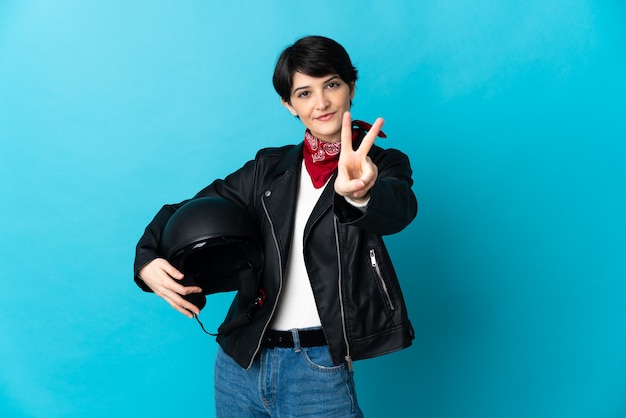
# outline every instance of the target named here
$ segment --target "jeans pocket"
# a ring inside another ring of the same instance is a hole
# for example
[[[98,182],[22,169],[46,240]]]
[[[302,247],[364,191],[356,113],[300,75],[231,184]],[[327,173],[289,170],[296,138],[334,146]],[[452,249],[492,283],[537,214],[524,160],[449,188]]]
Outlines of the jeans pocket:
[[[327,346],[321,346],[319,347],[311,347],[303,348],[301,352],[306,360],[306,363],[315,370],[322,371],[341,371],[346,367],[346,363],[334,363]]]

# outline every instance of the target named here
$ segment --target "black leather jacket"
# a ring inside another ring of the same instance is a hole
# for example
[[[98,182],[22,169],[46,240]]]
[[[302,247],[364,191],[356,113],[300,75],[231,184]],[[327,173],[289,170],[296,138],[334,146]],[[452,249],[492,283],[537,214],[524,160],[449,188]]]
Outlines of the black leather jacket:
[[[334,178],[330,180],[310,216],[304,232],[304,258],[322,324],[333,360],[338,363],[374,357],[408,347],[414,337],[399,284],[382,236],[400,231],[413,220],[417,212],[417,202],[412,190],[412,173],[407,156],[399,151],[372,146],[369,156],[379,169],[378,179],[370,191],[370,200],[365,211],[359,210],[334,193]],[[258,222],[264,244],[264,266],[260,285],[266,295],[266,302],[255,312],[251,322],[227,335],[219,335],[217,340],[227,354],[243,367],[248,369],[259,350],[261,338],[270,323],[280,297],[292,234],[302,155],[302,144],[260,150],[255,159],[224,179],[215,181],[195,196],[220,196],[232,200],[251,213]],[[138,243],[135,262],[135,281],[145,290],[150,290],[136,274],[144,265],[158,257],[158,243],[165,224],[179,205],[166,205],[157,214]],[[238,315],[238,303],[234,301],[227,315],[226,322]]]

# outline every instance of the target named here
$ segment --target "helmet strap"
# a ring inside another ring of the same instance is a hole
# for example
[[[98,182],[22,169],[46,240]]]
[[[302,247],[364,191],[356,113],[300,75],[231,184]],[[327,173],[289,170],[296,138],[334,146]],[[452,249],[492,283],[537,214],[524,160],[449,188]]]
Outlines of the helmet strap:
[[[196,314],[193,315],[205,333],[212,336],[227,335],[237,328],[246,325],[251,322],[254,311],[263,306],[264,302],[266,298],[265,293],[262,289],[256,290],[257,284],[256,277],[256,273],[252,265],[247,262],[239,262],[236,267],[238,275],[239,287],[239,299],[240,307],[243,312],[231,321],[227,323],[223,323],[218,329],[216,334],[207,331]]]

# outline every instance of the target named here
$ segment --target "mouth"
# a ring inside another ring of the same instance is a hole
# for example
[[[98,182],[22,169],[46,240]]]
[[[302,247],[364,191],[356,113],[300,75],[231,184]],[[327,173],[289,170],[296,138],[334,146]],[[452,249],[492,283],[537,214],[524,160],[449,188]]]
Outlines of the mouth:
[[[326,122],[332,119],[334,115],[334,113],[326,113],[328,114],[324,114],[317,117],[315,119],[322,122]]]

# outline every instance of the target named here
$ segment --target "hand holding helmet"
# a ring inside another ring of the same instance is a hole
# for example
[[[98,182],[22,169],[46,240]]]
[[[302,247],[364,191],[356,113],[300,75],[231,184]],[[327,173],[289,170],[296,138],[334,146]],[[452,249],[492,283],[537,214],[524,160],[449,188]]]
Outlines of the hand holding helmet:
[[[142,268],[139,272],[139,276],[154,293],[161,297],[172,307],[184,315],[191,318],[200,312],[200,308],[189,298],[193,295],[201,295],[202,288],[195,286],[187,286],[180,282],[185,276],[166,260],[162,258],[157,258]],[[185,300],[184,296],[188,297]]]

